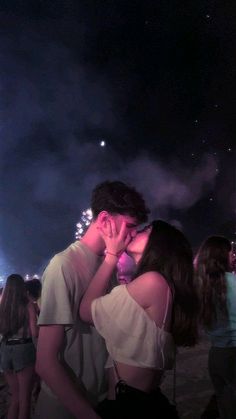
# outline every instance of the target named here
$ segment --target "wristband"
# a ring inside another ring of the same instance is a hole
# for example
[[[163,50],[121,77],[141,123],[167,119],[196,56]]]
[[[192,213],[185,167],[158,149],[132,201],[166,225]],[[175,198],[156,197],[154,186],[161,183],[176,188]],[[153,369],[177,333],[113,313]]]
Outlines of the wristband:
[[[106,250],[106,254],[114,256],[118,258],[118,255],[114,253],[107,251]]]

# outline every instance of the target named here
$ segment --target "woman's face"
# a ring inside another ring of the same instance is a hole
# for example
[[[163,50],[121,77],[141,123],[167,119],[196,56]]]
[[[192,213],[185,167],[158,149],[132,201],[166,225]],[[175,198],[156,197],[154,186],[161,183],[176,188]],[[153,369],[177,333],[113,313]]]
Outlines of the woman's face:
[[[133,239],[129,244],[126,250],[127,254],[132,257],[135,261],[137,263],[138,263],[142,256],[148,241],[150,233],[151,233],[152,227],[153,226],[149,225],[145,227],[141,230],[142,231],[137,232],[136,236]]]

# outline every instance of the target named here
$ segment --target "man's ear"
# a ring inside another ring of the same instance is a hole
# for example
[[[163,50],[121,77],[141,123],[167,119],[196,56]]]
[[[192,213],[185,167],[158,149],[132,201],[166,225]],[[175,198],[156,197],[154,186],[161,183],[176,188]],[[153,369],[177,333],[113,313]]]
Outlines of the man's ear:
[[[110,215],[107,211],[102,211],[98,214],[97,221],[98,225],[102,230],[103,228],[103,230],[107,228],[108,224],[108,222]]]

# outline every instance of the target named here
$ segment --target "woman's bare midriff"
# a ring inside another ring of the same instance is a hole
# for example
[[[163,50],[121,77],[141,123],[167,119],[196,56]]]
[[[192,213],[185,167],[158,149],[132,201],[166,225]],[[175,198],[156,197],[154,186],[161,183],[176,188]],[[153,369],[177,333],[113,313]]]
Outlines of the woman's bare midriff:
[[[160,385],[163,375],[164,371],[147,368],[138,367],[120,363],[116,363],[120,379],[124,380],[127,384],[133,387],[148,393],[155,388]],[[114,368],[114,367],[108,369],[109,388],[108,395],[108,399],[115,399],[115,386],[119,379]]]

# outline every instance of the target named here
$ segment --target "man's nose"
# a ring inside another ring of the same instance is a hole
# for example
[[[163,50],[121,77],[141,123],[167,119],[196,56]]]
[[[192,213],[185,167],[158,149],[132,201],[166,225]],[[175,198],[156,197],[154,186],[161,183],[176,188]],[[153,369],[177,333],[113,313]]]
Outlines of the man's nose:
[[[131,233],[130,233],[132,238],[133,238],[137,235],[137,231],[136,228],[132,230]]]

